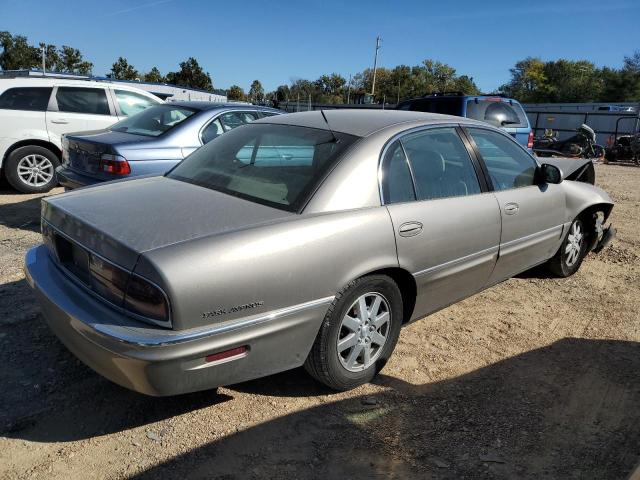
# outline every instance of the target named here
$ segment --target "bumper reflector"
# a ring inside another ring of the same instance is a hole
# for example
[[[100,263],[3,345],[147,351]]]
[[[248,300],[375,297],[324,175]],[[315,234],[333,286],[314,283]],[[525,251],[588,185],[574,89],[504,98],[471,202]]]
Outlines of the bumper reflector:
[[[234,357],[244,356],[248,351],[248,346],[240,346],[242,347],[237,347],[226,351],[220,352],[206,356],[205,359],[206,363],[216,362]]]

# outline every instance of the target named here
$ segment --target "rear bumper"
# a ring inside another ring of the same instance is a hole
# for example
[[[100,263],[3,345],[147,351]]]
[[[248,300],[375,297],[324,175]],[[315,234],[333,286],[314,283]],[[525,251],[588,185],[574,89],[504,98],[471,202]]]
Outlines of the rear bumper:
[[[101,183],[104,181],[95,178],[83,175],[63,167],[58,167],[56,170],[56,175],[58,179],[58,183],[66,189],[74,189]]]
[[[79,287],[56,266],[44,245],[30,249],[25,259],[25,274],[28,282],[34,290],[45,319],[52,330],[71,352],[92,369],[115,383],[138,392],[155,396],[176,395],[245,381],[297,367],[304,363],[332,298],[327,298],[264,315],[244,318],[229,324],[221,324],[188,331],[174,331],[139,323],[109,307]],[[213,353],[222,352],[245,345],[249,353],[221,361],[207,363],[204,357]]]

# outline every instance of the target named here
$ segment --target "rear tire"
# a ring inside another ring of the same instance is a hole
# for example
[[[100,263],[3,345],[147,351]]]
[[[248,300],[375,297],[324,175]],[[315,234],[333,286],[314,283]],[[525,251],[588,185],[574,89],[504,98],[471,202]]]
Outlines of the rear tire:
[[[55,153],[48,149],[40,146],[32,145],[22,147],[18,148],[11,153],[8,158],[5,165],[5,175],[10,185],[17,190],[23,193],[45,193],[49,191],[57,185],[57,179],[55,169],[60,165],[60,161]]]
[[[553,258],[548,261],[547,266],[551,273],[559,277],[564,278],[571,276],[578,271],[585,256],[586,256],[587,240],[584,224],[581,219],[576,218],[572,223],[558,251]]]
[[[399,288],[392,279],[384,275],[371,275],[353,281],[337,294],[326,315],[311,351],[305,363],[305,368],[309,374],[332,389],[341,391],[351,389],[368,382],[383,368],[394,349],[398,339],[403,317],[402,297]]]

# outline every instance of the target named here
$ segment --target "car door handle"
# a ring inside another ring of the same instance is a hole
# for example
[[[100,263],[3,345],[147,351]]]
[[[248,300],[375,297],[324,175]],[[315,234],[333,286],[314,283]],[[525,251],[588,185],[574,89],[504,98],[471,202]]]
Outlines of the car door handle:
[[[513,203],[507,203],[504,207],[505,214],[509,215],[513,215],[517,213],[519,209],[519,205],[516,203],[511,202]]]
[[[56,120],[51,120],[51,123],[58,124],[67,124],[70,122],[67,120],[63,119],[60,119]]]
[[[401,225],[399,229],[399,235],[405,237],[409,237],[417,235],[421,232],[423,228],[423,224],[415,221],[406,222]]]

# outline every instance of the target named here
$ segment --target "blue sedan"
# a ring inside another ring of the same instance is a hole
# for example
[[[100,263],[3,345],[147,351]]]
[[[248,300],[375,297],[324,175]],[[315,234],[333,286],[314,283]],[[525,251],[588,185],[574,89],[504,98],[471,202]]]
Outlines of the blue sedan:
[[[151,107],[103,130],[67,134],[63,139],[62,165],[56,171],[59,183],[67,189],[72,189],[112,180],[141,175],[163,174],[196,149],[233,128],[263,117],[284,113],[272,108],[241,104],[181,101],[167,103]]]

